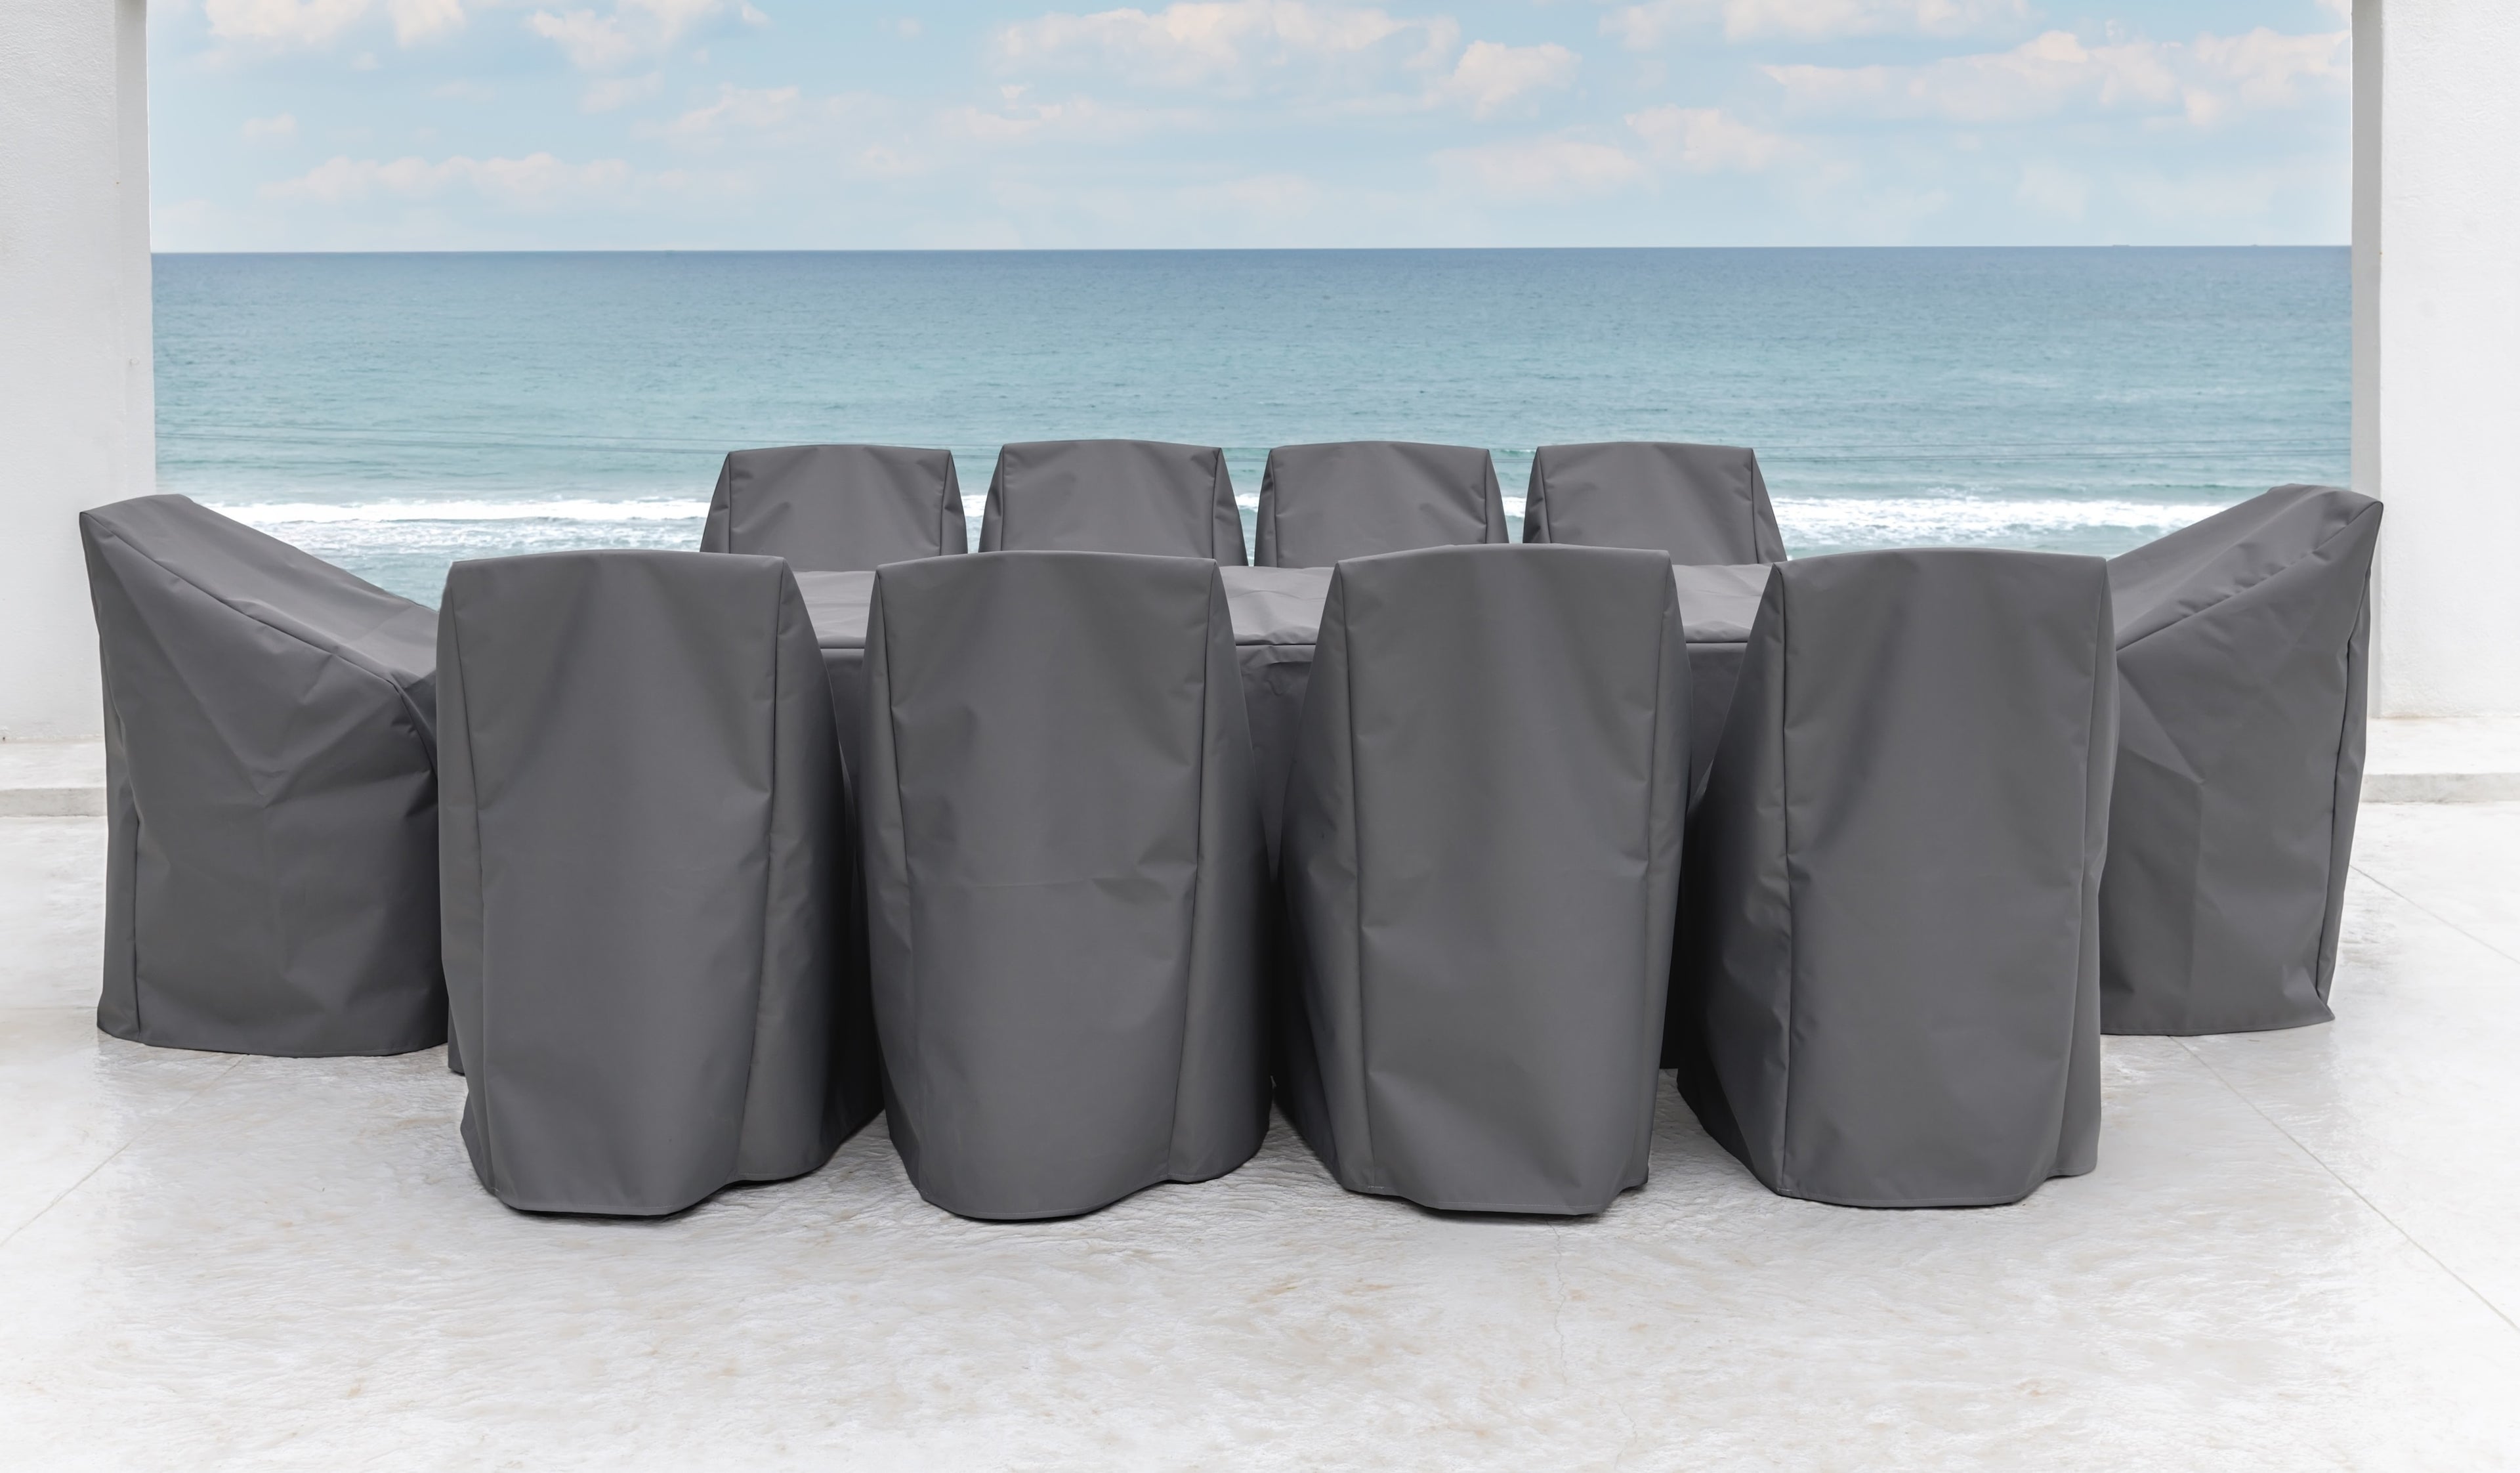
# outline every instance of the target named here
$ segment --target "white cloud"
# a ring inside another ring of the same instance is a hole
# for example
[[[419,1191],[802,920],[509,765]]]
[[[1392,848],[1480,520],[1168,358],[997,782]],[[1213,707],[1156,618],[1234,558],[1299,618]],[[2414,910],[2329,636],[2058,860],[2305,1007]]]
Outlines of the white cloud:
[[[716,102],[684,113],[664,130],[671,136],[695,140],[729,129],[765,130],[783,125],[797,116],[801,93],[797,86],[769,89],[748,89],[723,84]]]
[[[2024,25],[2034,17],[2028,0],[1646,0],[1618,8],[1602,19],[1599,29],[1629,50],[1645,50],[1660,46],[1678,33],[1719,21],[1726,35],[1733,40],[1777,35],[1805,41],[1892,32],[1955,36]]]
[[[1309,3],[1304,0],[1187,0],[1153,13],[1129,7],[1084,15],[1055,13],[998,29],[991,42],[996,62],[1009,70],[1041,64],[1100,64],[1139,82],[1177,88],[1212,84],[1244,91],[1256,75],[1300,65],[1351,67],[1392,55],[1403,65],[1425,70],[1441,67],[1459,43],[1459,25],[1448,18],[1403,20],[1377,8]]]
[[[212,34],[223,39],[313,46],[325,45],[360,19],[368,9],[368,0],[206,0],[202,9]]]
[[[2199,35],[2191,44],[2141,40],[2089,44],[2069,32],[2053,29],[2006,52],[1953,57],[1916,67],[1831,68],[1796,65],[1762,69],[1785,90],[1788,105],[1800,111],[1852,113],[1884,117],[1931,117],[1965,123],[2017,122],[2083,107],[2177,115],[2197,125],[2212,125],[2238,109],[2290,108],[2319,90],[2340,97],[2351,84],[2350,34],[2343,32],[2289,36],[2262,27],[2239,36]]]
[[[212,34],[222,39],[313,47],[325,46],[365,18],[372,8],[371,0],[204,0],[203,11]],[[461,28],[466,23],[465,0],[384,0],[398,45],[409,46]]]
[[[1476,40],[1465,49],[1448,79],[1436,89],[1440,94],[1468,104],[1476,115],[1483,117],[1536,91],[1563,88],[1572,82],[1581,61],[1576,54],[1555,43],[1519,47]]]
[[[283,138],[294,135],[297,130],[297,122],[292,114],[284,113],[269,117],[248,119],[242,125],[241,134],[248,140]]]
[[[297,177],[265,185],[259,192],[262,198],[338,204],[382,196],[411,200],[430,199],[454,189],[466,189],[492,203],[519,208],[541,208],[570,200],[623,195],[634,180],[628,162],[615,158],[572,165],[544,151],[518,159],[454,157],[434,161],[412,156],[392,161],[357,160],[337,156]]]
[[[580,112],[591,114],[610,112],[655,95],[661,88],[662,72],[652,71],[641,75],[605,79],[590,86],[580,99]]]
[[[1605,193],[1642,179],[1645,168],[1637,159],[1616,146],[1573,137],[1547,137],[1442,151],[1434,159],[1441,172],[1470,183],[1486,194],[1510,197],[1543,197]]]
[[[467,21],[463,0],[389,0],[389,9],[398,44],[405,46],[462,28]]]
[[[706,23],[729,14],[748,24],[766,24],[767,17],[745,0],[618,0],[608,15],[584,8],[559,12],[538,9],[524,21],[528,29],[560,46],[574,66],[591,70],[608,69],[675,46],[685,35]]]
[[[1791,139],[1739,121],[1719,109],[1690,109],[1665,105],[1626,115],[1625,122],[1644,141],[1653,160],[1695,172],[1731,171],[1759,172],[1801,151]]]
[[[1031,103],[1024,100],[1025,86],[1002,87],[1002,106],[997,110],[965,107],[948,110],[938,115],[938,125],[945,136],[990,144],[1027,143],[1055,137],[1103,141],[1146,134],[1160,127],[1194,127],[1201,119],[1184,113],[1108,107],[1088,96],[1051,103]]]
[[[573,65],[585,69],[605,69],[624,64],[639,55],[642,48],[625,33],[617,17],[600,17],[590,10],[580,10],[560,14],[537,12],[526,19],[526,25],[536,34],[558,43]]]

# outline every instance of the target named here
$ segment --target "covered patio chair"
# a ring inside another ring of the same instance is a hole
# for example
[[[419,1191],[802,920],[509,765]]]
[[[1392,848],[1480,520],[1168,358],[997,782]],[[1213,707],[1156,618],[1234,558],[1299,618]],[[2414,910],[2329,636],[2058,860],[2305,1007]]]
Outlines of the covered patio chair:
[[[1749,448],[1662,442],[1621,441],[1541,447],[1535,454],[1527,491],[1523,540],[1663,550],[1675,564],[1736,565],[1782,562],[1786,555],[1756,455]]]
[[[1671,1012],[1681,1089],[1710,1134],[1779,1194],[1868,1208],[1982,1205],[2018,1201],[2050,1177],[2092,1170],[2099,1123],[2098,892],[2106,836],[2116,700],[2106,567],[2096,558],[1952,548],[1861,553],[1787,562],[1775,571],[1756,617],[1723,736],[1691,822]]]
[[[953,456],[946,450],[853,444],[833,444],[741,450],[726,455],[704,524],[700,551],[778,555],[798,572],[860,572],[892,562],[967,551],[967,523]]]
[[[621,549],[460,562],[449,573],[439,630],[443,733],[443,935],[453,1020],[469,1086],[462,1132],[481,1183],[512,1208],[650,1217],[686,1209],[732,1182],[784,1179],[816,1170],[879,1105],[878,1071],[862,975],[843,937],[852,873],[830,696],[805,607],[783,561],[760,556]]]
[[[159,1046],[287,1056],[395,1054],[445,1041],[446,1007],[437,942],[434,621],[429,611],[179,495],[153,495],[79,514],[98,631],[105,701],[108,810],[105,962],[98,1027],[112,1036]]]
[[[1506,512],[1491,454],[1483,448],[1395,441],[1353,441],[1277,447],[1268,456],[1257,511],[1255,564],[1264,567],[1328,567],[1346,559],[1425,547],[1509,541]]]
[[[1584,548],[1461,546],[1343,562],[1331,577],[1286,799],[1281,873],[1293,936],[1294,981],[1282,1000],[1282,1099],[1295,1126],[1343,1186],[1441,1209],[1564,1215],[1597,1213],[1645,1178],[1688,789],[1688,665],[1669,562],[1656,553]]]
[[[913,1182],[927,1201],[967,1218],[1038,1219],[1088,1213],[1159,1181],[1200,1181],[1237,1169],[1257,1150],[1269,1116],[1259,952],[1266,871],[1233,627],[1215,564],[1202,560],[1045,551],[890,565],[877,574],[867,660],[869,720],[860,814],[865,836],[874,990],[885,1063],[889,1129]]]
[[[979,550],[1076,550],[1201,558],[1235,566],[1246,563],[1240,517],[1221,449],[1122,438],[1011,443],[1001,448],[985,503]]]
[[[2263,494],[2111,561],[2122,721],[2107,870],[2101,894],[2102,1021],[2109,1034],[2189,1035],[2285,1028],[2326,1021],[2363,760],[2370,569],[2383,513],[2380,502],[2333,486],[2288,485]]]

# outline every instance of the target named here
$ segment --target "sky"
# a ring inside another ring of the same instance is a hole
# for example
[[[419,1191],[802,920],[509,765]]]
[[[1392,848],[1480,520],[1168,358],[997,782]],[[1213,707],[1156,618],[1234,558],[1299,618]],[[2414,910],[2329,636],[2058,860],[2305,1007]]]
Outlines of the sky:
[[[152,0],[150,24],[154,242],[159,251],[1871,245],[2336,244],[2350,233],[2348,0],[1201,0],[1125,7],[770,0]]]

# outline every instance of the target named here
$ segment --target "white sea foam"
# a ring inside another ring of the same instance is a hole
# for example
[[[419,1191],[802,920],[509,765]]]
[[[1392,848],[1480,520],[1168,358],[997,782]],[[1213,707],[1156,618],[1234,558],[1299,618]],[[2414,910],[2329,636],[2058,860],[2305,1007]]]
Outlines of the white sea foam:
[[[2148,502],[2118,499],[1992,499],[1973,497],[1859,497],[1777,496],[1773,503],[1789,546],[1855,547],[2013,541],[2050,537],[2092,529],[2121,529],[2156,535],[2187,526],[2219,508],[2191,502]]]
[[[680,498],[507,500],[472,497],[343,502],[267,502],[221,505],[217,509],[244,522],[312,546],[419,551],[451,545],[514,542],[518,548],[571,545],[678,545],[706,515],[705,501]],[[2118,531],[2128,545],[2184,526],[2216,510],[2211,504],[2119,499],[2000,498],[1953,494],[1895,496],[1779,495],[1774,501],[1788,545],[1798,550],[1947,544],[2051,544],[2083,533]],[[1524,512],[1524,497],[1503,497],[1508,514],[1518,523]],[[968,496],[965,505],[975,535],[980,496]],[[1237,501],[1250,509],[1258,498],[1244,494]]]
[[[348,503],[276,502],[214,506],[225,515],[258,528],[317,525],[420,523],[487,523],[532,521],[603,523],[702,520],[707,512],[707,501],[676,499],[615,500],[581,498],[529,501],[476,499],[400,500]]]

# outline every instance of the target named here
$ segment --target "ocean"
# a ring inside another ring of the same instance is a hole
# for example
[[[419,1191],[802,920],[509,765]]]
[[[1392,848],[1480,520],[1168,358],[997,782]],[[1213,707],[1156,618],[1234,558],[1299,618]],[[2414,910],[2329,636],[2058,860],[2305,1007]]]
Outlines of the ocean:
[[[1515,515],[1535,445],[1614,438],[1687,439],[1755,446],[1794,555],[1891,545],[1977,544],[2113,554],[2278,483],[2344,481],[2349,457],[2349,253],[2343,248],[159,255],[155,259],[158,480],[394,590],[433,605],[451,560],[575,546],[694,546],[720,457],[731,447],[875,440],[953,449],[974,527],[998,443],[1110,435],[1222,445],[1248,520],[1270,445],[1361,437],[1446,441],[1490,447]]]

